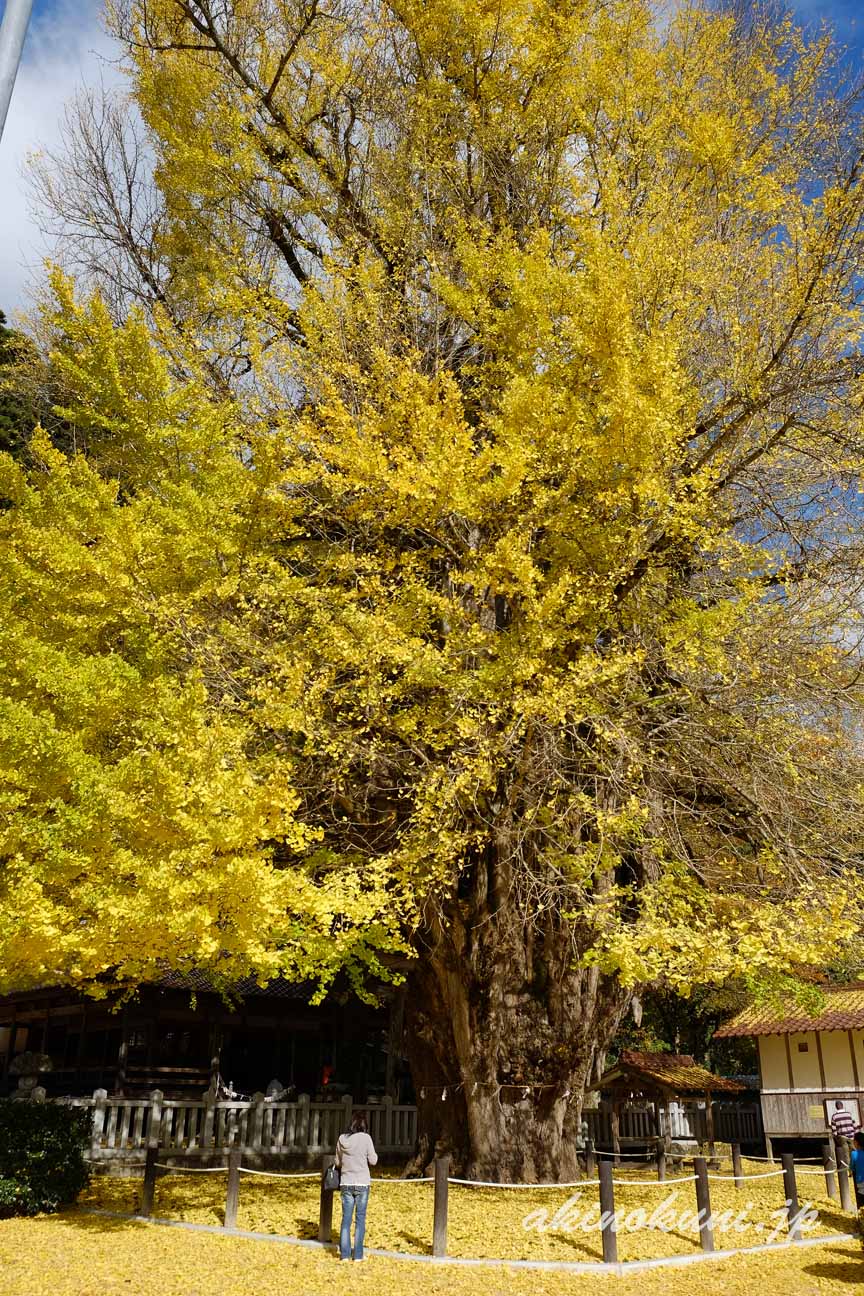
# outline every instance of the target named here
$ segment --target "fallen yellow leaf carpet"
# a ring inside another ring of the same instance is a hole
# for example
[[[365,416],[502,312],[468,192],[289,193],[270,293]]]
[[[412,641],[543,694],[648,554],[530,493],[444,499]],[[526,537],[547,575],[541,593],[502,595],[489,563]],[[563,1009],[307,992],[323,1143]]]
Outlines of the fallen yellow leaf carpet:
[[[329,1296],[474,1296],[636,1296],[792,1296],[838,1296],[862,1290],[864,1259],[858,1239],[803,1249],[790,1249],[617,1277],[516,1270],[506,1266],[478,1269],[370,1257],[364,1264],[339,1266],[333,1253],[232,1237],[182,1231],[156,1225],[72,1212],[63,1215],[0,1222],[0,1292],[5,1296]]]

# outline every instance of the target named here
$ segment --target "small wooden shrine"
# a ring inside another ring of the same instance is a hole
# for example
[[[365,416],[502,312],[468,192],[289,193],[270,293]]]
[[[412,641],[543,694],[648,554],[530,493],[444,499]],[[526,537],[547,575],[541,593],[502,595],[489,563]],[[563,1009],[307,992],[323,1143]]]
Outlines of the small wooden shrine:
[[[705,1100],[705,1135],[712,1157],[714,1153],[715,1132],[712,1102],[715,1094],[739,1094],[745,1087],[737,1081],[718,1076],[697,1064],[692,1056],[662,1053],[623,1051],[615,1064],[608,1069],[592,1087],[610,1102],[613,1152],[620,1154],[621,1141],[620,1122],[622,1109],[633,1104],[645,1104],[653,1110],[654,1138],[671,1149],[672,1123],[669,1107],[672,1101]]]

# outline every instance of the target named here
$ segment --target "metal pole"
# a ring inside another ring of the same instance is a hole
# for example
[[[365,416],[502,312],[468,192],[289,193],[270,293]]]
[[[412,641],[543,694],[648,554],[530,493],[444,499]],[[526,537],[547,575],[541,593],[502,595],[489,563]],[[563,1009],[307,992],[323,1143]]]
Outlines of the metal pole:
[[[6,0],[5,9],[0,30],[0,139],[2,135],[19,66],[25,38],[32,10],[33,0]]]

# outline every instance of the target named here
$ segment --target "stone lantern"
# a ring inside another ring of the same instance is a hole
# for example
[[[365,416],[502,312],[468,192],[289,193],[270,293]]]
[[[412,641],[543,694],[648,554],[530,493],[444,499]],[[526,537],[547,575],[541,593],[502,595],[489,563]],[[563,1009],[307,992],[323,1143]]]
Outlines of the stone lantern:
[[[49,1072],[54,1068],[50,1055],[29,1051],[25,1051],[14,1058],[9,1067],[8,1072],[10,1076],[14,1075],[18,1077],[18,1087],[11,1095],[11,1101],[31,1101],[44,1102],[46,1097],[46,1089],[39,1084],[40,1073]]]

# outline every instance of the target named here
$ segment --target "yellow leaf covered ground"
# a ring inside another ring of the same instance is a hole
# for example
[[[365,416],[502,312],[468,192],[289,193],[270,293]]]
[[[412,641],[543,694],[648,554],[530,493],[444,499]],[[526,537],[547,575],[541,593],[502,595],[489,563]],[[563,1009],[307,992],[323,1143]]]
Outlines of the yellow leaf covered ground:
[[[0,1222],[0,1288],[4,1296],[319,1296],[328,1291],[360,1296],[517,1296],[684,1296],[841,1296],[861,1289],[864,1261],[858,1241],[778,1252],[615,1278],[521,1271],[504,1268],[472,1269],[371,1258],[363,1265],[338,1267],[332,1254],[263,1242],[188,1232],[139,1223],[73,1213],[59,1216]]]
[[[601,1238],[597,1229],[545,1232],[524,1228],[523,1220],[545,1209],[550,1217],[571,1199],[588,1209],[598,1204],[598,1188],[539,1190],[476,1189],[451,1185],[447,1249],[452,1256],[516,1260],[601,1261]],[[318,1179],[298,1180],[242,1175],[238,1228],[308,1239],[317,1237]],[[431,1255],[432,1219],[432,1184],[389,1184],[379,1181],[373,1186],[367,1221],[367,1247]],[[717,1235],[717,1249],[753,1246],[764,1242],[778,1223],[783,1201],[782,1179],[757,1177],[737,1191],[733,1183],[711,1180],[712,1211],[747,1212],[747,1227]],[[155,1215],[164,1218],[209,1225],[222,1225],[227,1177],[223,1174],[169,1174],[157,1181]],[[699,1252],[698,1231],[675,1228],[667,1232],[655,1228],[620,1232],[619,1258],[625,1261]],[[671,1178],[664,1186],[616,1186],[616,1206],[623,1214],[642,1208],[649,1213],[666,1200],[673,1204],[673,1215],[695,1214],[695,1184]],[[799,1202],[810,1201],[820,1217],[810,1235],[851,1232],[856,1220],[824,1195],[824,1178],[801,1169],[798,1176]],[[81,1204],[134,1214],[140,1198],[140,1180],[97,1178],[81,1200]],[[651,1179],[650,1171],[620,1171],[615,1172],[616,1181]],[[764,1164],[747,1163],[745,1172],[761,1176],[768,1168]],[[341,1211],[336,1201],[333,1220],[337,1228]],[[728,1164],[718,1173],[731,1174]]]

